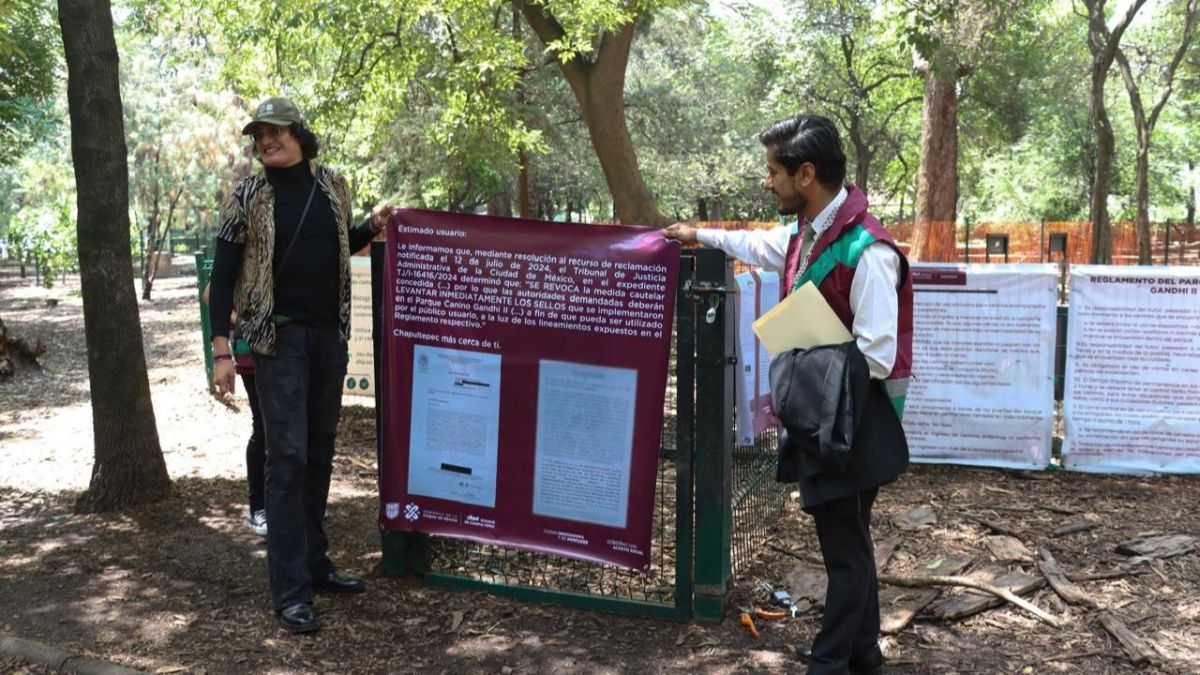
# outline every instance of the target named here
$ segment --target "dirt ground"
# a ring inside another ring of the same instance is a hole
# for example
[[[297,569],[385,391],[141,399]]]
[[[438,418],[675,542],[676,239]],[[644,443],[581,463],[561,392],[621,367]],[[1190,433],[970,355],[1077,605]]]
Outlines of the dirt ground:
[[[351,597],[319,597],[316,607],[324,628],[313,636],[291,637],[280,629],[268,609],[264,542],[245,527],[244,444],[251,422],[243,399],[229,408],[205,394],[194,278],[159,280],[152,301],[140,303],[155,415],[175,494],[165,502],[111,515],[74,515],[71,504],[90,479],[92,445],[82,312],[77,279],[48,291],[16,277],[14,266],[0,264],[0,316],[14,335],[46,342],[45,373],[25,368],[0,385],[0,632],[157,673],[514,673],[537,672],[633,673],[802,673],[793,648],[811,638],[819,622],[819,573],[804,558],[818,553],[811,524],[792,502],[783,509],[770,542],[735,583],[731,608],[721,625],[682,624],[522,603],[483,594],[430,589],[418,579],[381,576],[374,472],[373,409],[346,398],[328,520],[334,562],[368,576],[368,592]],[[1124,477],[1063,473],[1038,474],[947,466],[917,466],[881,493],[876,509],[875,539],[897,544],[881,574],[920,576],[958,560],[965,574],[997,562],[996,534],[1013,535],[1028,551],[1000,565],[1042,579],[1037,559],[1047,550],[1072,577],[1099,609],[1065,603],[1044,583],[1023,596],[1064,625],[1055,629],[1010,604],[954,620],[924,614],[882,643],[893,673],[1200,673],[1200,557],[1194,551],[1165,559],[1137,561],[1115,549],[1120,542],[1155,534],[1200,535],[1200,479],[1193,477]],[[788,585],[807,610],[796,619],[762,624],[759,640],[740,625],[733,607],[754,595],[757,581]],[[1137,666],[1099,619],[1107,612],[1147,643],[1157,665]],[[913,602],[926,589],[887,586],[884,613]],[[0,657],[0,672],[48,672],[42,668]],[[1055,528],[1085,521],[1088,529],[1055,536]],[[924,524],[908,525],[914,507],[923,507]]]

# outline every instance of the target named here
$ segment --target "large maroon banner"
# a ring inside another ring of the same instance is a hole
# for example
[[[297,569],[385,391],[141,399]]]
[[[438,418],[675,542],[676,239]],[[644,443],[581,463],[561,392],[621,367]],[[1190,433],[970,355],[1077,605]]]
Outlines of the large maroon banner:
[[[384,294],[380,529],[421,531],[642,569],[647,569],[680,246],[651,228],[550,223],[409,209],[401,211],[389,222]]]

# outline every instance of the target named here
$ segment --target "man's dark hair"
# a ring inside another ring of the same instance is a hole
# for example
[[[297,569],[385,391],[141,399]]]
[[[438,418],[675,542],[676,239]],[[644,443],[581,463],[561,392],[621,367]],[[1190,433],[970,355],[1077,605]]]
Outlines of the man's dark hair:
[[[293,123],[289,125],[292,135],[297,139],[304,158],[310,160],[316,158],[319,152],[319,142],[317,137],[307,126],[297,123]]]
[[[797,115],[775,123],[759,134],[759,141],[774,154],[774,160],[785,167],[789,175],[794,175],[802,164],[808,162],[815,166],[817,179],[825,186],[831,188],[841,187],[846,177],[846,160],[838,132],[834,124],[827,118],[815,115]]]

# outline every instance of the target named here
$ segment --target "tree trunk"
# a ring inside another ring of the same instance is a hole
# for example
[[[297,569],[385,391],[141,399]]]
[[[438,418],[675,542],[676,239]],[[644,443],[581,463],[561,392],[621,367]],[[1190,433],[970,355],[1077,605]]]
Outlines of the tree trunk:
[[[75,504],[80,511],[110,510],[164,498],[171,489],[158,437],[148,382],[137,303],[130,274],[132,259],[129,247],[128,172],[118,77],[118,56],[109,1],[59,0],[58,7],[67,67],[72,156],[78,196],[77,232],[93,420],[95,459],[90,485]]]
[[[696,219],[700,222],[707,222],[709,218],[708,214],[707,201],[704,197],[697,198],[697,206]]]
[[[665,227],[671,220],[662,213],[643,179],[625,117],[624,86],[627,65],[636,25],[631,22],[602,36],[593,61],[580,56],[565,61],[559,58],[558,64],[578,104],[613,200],[614,215],[621,223]],[[566,36],[563,28],[543,5],[521,0],[513,0],[521,9],[528,23],[545,46]]]
[[[1138,149],[1136,155],[1136,181],[1135,196],[1136,202],[1135,227],[1137,242],[1137,256],[1139,265],[1151,265],[1152,259],[1150,222],[1148,213],[1150,134],[1150,130],[1139,131]]]
[[[1194,178],[1195,166],[1194,162],[1190,157],[1187,163],[1188,169],[1189,183],[1188,194],[1186,202],[1186,214],[1185,218],[1186,228],[1186,232],[1190,233],[1194,227],[1195,223],[1196,207],[1196,191]]]
[[[1143,104],[1141,93],[1132,68],[1123,51],[1117,47],[1114,56],[1120,68],[1133,111],[1137,136],[1136,175],[1136,225],[1138,259],[1139,265],[1149,265],[1152,261],[1150,226],[1148,212],[1149,190],[1149,158],[1153,134],[1160,114],[1170,97],[1177,67],[1181,64],[1192,42],[1195,26],[1200,13],[1200,0],[1187,0],[1183,34],[1172,58],[1161,75],[1163,86],[1158,99],[1152,106],[1148,115]]]
[[[512,217],[512,210],[510,196],[506,187],[499,190],[490,197],[486,204],[486,209],[487,215],[491,216]]]
[[[1095,264],[1112,264],[1112,242],[1111,225],[1108,219],[1107,202],[1111,180],[1113,157],[1115,150],[1115,138],[1104,100],[1104,76],[1093,72],[1091,92],[1091,101],[1093,113],[1093,129],[1096,139],[1095,173],[1092,188],[1090,209],[1091,229],[1091,242],[1090,263]]]
[[[857,158],[855,176],[855,185],[866,194],[868,189],[868,182],[872,160],[873,158],[870,150],[864,146],[856,150]]]
[[[947,262],[956,259],[955,234],[955,220],[957,193],[957,109],[956,81],[951,74],[956,69],[948,69],[944,74],[930,68],[925,75],[922,132],[922,152],[918,174],[918,188],[915,219],[909,258],[914,261]]]
[[[15,366],[9,354],[8,345],[9,340],[6,327],[1,317],[0,319],[0,379],[11,377],[15,372]]]
[[[1107,207],[1115,148],[1115,137],[1105,103],[1105,85],[1111,65],[1116,58],[1121,38],[1145,0],[1132,0],[1119,23],[1110,31],[1108,27],[1104,0],[1082,0],[1088,11],[1088,43],[1092,58],[1091,64],[1090,97],[1093,130],[1096,138],[1095,172],[1093,180],[1090,209],[1092,236],[1090,262],[1094,264],[1112,264],[1112,236]]]
[[[148,231],[157,233],[152,249],[152,256],[144,267],[143,276],[142,301],[150,301],[153,284],[157,277],[164,248],[169,241],[174,214],[183,192],[183,188],[179,188],[174,196],[170,200],[165,225],[162,220],[156,197],[153,218],[154,224]]]
[[[868,178],[873,154],[873,150],[863,137],[861,130],[861,124],[857,116],[852,116],[848,134],[855,153],[855,184],[864,194],[868,194]]]
[[[156,278],[159,264],[160,264],[162,247],[163,242],[160,238],[152,248],[150,252],[144,259],[142,278],[142,291],[141,300],[150,302],[153,283]]]

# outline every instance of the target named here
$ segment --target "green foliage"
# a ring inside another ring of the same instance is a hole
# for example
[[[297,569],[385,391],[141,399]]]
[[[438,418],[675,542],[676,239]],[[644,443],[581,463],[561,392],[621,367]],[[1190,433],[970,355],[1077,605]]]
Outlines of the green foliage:
[[[73,175],[63,167],[69,166],[67,147],[60,137],[42,143],[31,150],[15,165],[0,169],[0,192],[9,206],[9,212],[1,214],[0,232],[4,232],[11,250],[10,255],[24,264],[38,266],[42,283],[49,288],[59,272],[77,267],[77,253],[75,220],[75,195]]]
[[[215,226],[217,199],[238,175],[256,168],[240,130],[254,104],[269,95],[291,95],[305,111],[322,141],[322,158],[349,174],[359,213],[381,201],[464,212],[515,203],[522,159],[532,180],[535,209],[544,217],[612,218],[612,201],[577,101],[559,67],[559,59],[592,69],[604,34],[634,21],[637,29],[624,80],[625,113],[643,177],[663,212],[679,219],[696,218],[702,204],[710,219],[773,219],[775,206],[761,188],[762,151],[755,136],[772,121],[801,111],[825,114],[839,123],[853,172],[864,165],[873,203],[887,217],[912,205],[920,149],[922,84],[913,67],[955,68],[959,78],[959,213],[984,220],[1086,219],[1095,152],[1088,107],[1086,27],[1067,2],[1024,0],[1015,5],[994,0],[786,0],[780,3],[670,0],[541,0],[564,34],[543,45],[516,3],[503,0],[290,0],[279,2],[132,0],[116,8],[135,231],[171,228],[207,239]],[[30,0],[0,0],[0,235],[50,260],[69,245],[73,201],[58,69],[58,39],[50,9]],[[1151,172],[1152,218],[1182,218],[1195,178],[1193,158],[1200,147],[1200,66],[1192,58],[1182,65],[1176,89],[1155,134]],[[1123,86],[1108,87],[1109,108],[1118,143],[1110,206],[1116,218],[1132,215],[1134,129]],[[1145,20],[1126,35],[1131,60],[1148,75],[1171,31],[1163,21]],[[1176,0],[1155,11],[1177,12]]]
[[[697,217],[698,200],[704,200],[710,219],[767,218],[773,207],[761,188],[763,153],[756,136],[776,112],[763,110],[777,73],[775,63],[763,60],[764,51],[746,49],[746,44],[762,43],[753,25],[723,23],[698,6],[664,11],[636,44],[629,68],[627,101],[630,126],[648,184],[665,212],[679,219]]]
[[[911,183],[918,163],[912,148],[920,139],[921,81],[912,74],[911,54],[903,36],[904,15],[900,8],[886,3],[858,3],[847,0],[797,0],[792,14],[795,18],[788,34],[802,33],[810,37],[791,50],[781,50],[783,61],[779,78],[786,93],[785,99],[795,110],[821,114],[833,119],[841,130],[850,165],[849,179],[889,200],[901,200]]]
[[[346,169],[364,207],[383,197],[407,195],[447,209],[478,200],[497,164],[515,166],[517,151],[539,148],[539,135],[524,127],[514,108],[516,83],[526,62],[522,42],[511,36],[511,12],[506,3],[454,0],[395,3],[316,0],[263,4],[210,0],[203,4],[209,19],[201,26],[212,44],[237,44],[239,49],[216,49],[224,58],[223,76],[247,104],[277,93],[292,96],[307,113],[314,129],[326,139],[330,161]],[[421,151],[414,169],[396,167],[384,151],[396,148]],[[174,20],[191,11],[179,5]],[[429,185],[407,182],[417,175]],[[405,182],[384,183],[385,177]]]
[[[246,118],[233,96],[221,90],[215,61],[189,49],[188,37],[156,27],[152,17],[142,17],[129,25],[137,31],[119,31],[119,47],[122,51],[121,70],[126,138],[130,172],[131,226],[150,250],[168,237],[168,227],[176,233],[200,233],[206,241],[217,226],[219,194],[239,175],[252,170],[251,161],[242,153],[248,144],[240,132]]]
[[[55,125],[42,114],[55,88],[55,73],[60,61],[57,32],[49,4],[32,0],[3,0],[0,4],[0,165],[10,164],[19,158],[24,148],[49,134]]]

